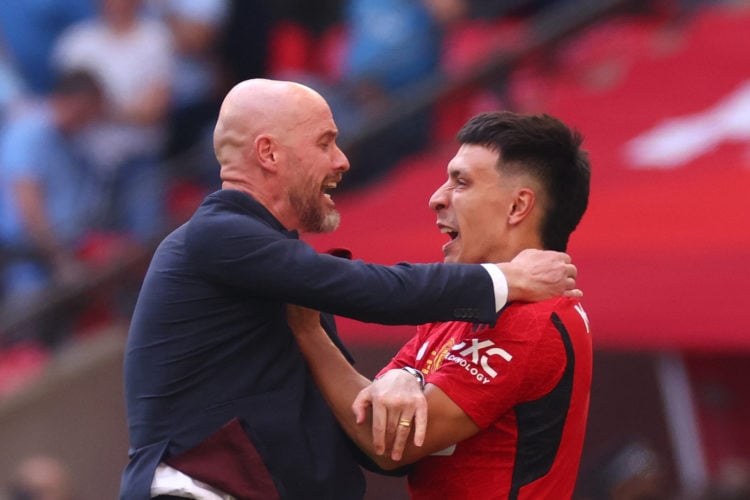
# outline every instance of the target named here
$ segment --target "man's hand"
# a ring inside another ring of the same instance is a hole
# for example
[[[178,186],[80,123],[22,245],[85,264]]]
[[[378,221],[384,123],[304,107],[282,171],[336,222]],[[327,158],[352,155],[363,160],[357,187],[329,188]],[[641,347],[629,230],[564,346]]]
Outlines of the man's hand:
[[[582,297],[582,292],[576,288],[577,269],[571,262],[570,256],[561,252],[527,249],[518,254],[510,263],[497,264],[507,278],[509,290],[508,301],[517,300],[531,302],[536,302],[559,296],[576,297]]]
[[[397,461],[401,459],[410,433],[412,420],[414,420],[414,436],[413,441],[416,446],[423,446],[427,424],[427,402],[419,383],[414,376],[401,369],[392,369],[360,392],[352,405],[357,423],[362,424],[366,419],[367,408],[372,406],[372,436],[375,452],[380,456],[387,450],[386,443],[392,441],[391,452],[391,459]]]

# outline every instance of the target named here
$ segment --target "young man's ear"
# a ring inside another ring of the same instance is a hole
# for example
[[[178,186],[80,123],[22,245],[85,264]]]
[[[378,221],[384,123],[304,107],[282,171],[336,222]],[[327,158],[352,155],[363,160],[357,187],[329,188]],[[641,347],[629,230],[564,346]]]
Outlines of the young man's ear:
[[[512,225],[518,224],[526,218],[531,212],[534,206],[536,199],[534,191],[528,188],[519,188],[514,195],[513,203],[510,208],[508,215],[508,223]]]

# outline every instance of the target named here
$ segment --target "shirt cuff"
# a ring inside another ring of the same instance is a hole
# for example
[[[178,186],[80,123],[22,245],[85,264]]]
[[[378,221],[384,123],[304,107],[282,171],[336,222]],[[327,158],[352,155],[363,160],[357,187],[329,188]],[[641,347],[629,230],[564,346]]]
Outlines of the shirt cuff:
[[[485,263],[481,264],[489,274],[493,284],[496,312],[500,311],[507,303],[508,295],[508,285],[507,280],[502,271],[494,264]]]

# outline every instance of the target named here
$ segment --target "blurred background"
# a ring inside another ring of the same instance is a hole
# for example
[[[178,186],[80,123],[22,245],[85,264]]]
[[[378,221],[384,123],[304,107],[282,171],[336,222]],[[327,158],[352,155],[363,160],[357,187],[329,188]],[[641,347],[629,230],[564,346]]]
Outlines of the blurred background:
[[[237,0],[1,0],[0,23],[0,499],[91,500],[115,498],[128,451],[120,368],[128,321],[149,258],[160,238],[187,218],[206,194],[220,187],[210,137],[221,98],[236,81],[258,76],[296,80],[316,88],[330,101],[352,169],[335,197],[343,221],[337,233],[307,238],[315,248],[348,247],[356,258],[382,263],[440,261],[443,239],[426,204],[429,196],[444,180],[445,166],[456,150],[455,133],[469,117],[481,111],[502,109],[554,115],[582,131],[594,165],[590,206],[570,244],[594,333],[595,361],[589,424],[576,493],[577,499],[750,499],[750,145],[750,2],[742,0]],[[340,330],[364,373],[372,376],[411,335],[412,329],[340,320]],[[368,475],[368,500],[407,498],[404,480]]]

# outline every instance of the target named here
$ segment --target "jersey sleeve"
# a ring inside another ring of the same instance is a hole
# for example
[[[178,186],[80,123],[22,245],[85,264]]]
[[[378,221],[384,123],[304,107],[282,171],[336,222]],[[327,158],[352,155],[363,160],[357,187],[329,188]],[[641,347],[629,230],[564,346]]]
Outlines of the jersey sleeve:
[[[563,344],[550,319],[549,311],[541,312],[532,304],[513,304],[503,311],[495,327],[478,329],[470,336],[459,340],[446,354],[438,369],[426,377],[426,381],[439,387],[483,430],[519,403],[539,398],[560,379],[565,363],[565,353]]]

